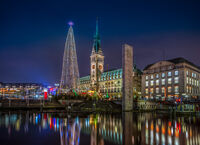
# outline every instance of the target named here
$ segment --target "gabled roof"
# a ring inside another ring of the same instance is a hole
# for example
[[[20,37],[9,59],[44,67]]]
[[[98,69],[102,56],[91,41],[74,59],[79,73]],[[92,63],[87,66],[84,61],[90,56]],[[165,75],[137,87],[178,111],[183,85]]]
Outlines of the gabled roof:
[[[199,69],[200,69],[200,67],[189,61],[184,58],[180,57],[176,58],[167,60],[166,61],[176,64],[182,63],[186,63],[191,65]],[[155,63],[151,64],[150,64],[145,67],[144,70],[146,70],[151,67],[151,66],[155,64]],[[156,63],[157,63],[157,62],[156,61]]]

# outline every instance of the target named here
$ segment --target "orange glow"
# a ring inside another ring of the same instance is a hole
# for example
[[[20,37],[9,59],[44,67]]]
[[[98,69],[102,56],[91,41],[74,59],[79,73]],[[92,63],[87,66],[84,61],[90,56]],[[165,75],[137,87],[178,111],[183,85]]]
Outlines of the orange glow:
[[[190,130],[190,137],[192,137],[192,130]]]
[[[165,127],[162,127],[162,133],[165,134]]]
[[[169,126],[168,129],[168,135],[171,136],[171,130]]]
[[[156,127],[156,132],[159,132],[159,128],[157,124]]]
[[[151,130],[155,129],[154,128],[153,123],[151,123]]]
[[[171,121],[169,121],[168,124],[169,127],[171,127]]]
[[[178,137],[179,137],[179,132],[176,128],[175,132],[175,136]]]

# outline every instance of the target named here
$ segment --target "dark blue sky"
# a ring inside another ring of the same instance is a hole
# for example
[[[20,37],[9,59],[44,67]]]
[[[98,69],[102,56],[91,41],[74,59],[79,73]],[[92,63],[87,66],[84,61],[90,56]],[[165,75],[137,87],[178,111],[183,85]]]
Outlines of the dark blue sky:
[[[61,74],[62,60],[65,41],[68,29],[67,21],[72,21],[75,23],[74,28],[80,74],[82,76],[89,74],[89,57],[91,52],[95,27],[96,17],[99,16],[99,24],[102,47],[105,57],[105,64],[109,64],[109,69],[121,67],[121,50],[122,44],[127,43],[134,46],[134,58],[138,67],[142,69],[148,64],[163,59],[163,50],[165,50],[166,59],[177,57],[184,57],[200,66],[200,4],[199,0],[179,0],[181,1],[173,0],[107,0],[92,1],[80,0],[16,0],[0,0],[0,81],[7,82],[33,82],[50,83],[59,82]]]

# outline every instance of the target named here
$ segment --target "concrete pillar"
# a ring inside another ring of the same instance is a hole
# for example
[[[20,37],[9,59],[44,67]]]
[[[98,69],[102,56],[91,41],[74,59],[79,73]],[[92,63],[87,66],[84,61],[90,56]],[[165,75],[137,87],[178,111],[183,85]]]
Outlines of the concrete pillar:
[[[132,111],[133,107],[133,76],[133,47],[129,45],[125,44],[122,48],[122,61],[123,77],[123,81],[122,94],[123,92],[122,101],[122,111]]]

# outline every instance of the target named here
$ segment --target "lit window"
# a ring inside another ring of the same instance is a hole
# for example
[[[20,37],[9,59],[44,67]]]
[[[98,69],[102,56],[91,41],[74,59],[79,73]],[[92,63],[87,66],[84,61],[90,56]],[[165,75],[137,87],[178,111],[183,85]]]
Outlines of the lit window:
[[[161,84],[164,85],[165,85],[165,79],[162,79],[162,80]]]
[[[159,92],[159,88],[157,86],[156,91],[157,95]]]
[[[191,78],[189,78],[189,84],[191,84]]]
[[[145,91],[146,94],[148,94],[148,88],[146,88]]]
[[[174,83],[179,83],[179,77],[175,77],[174,79]]]
[[[158,87],[159,83],[159,80],[156,80],[156,84]]]
[[[177,69],[175,72],[175,76],[176,76],[180,73],[179,72]]]
[[[171,84],[172,82],[172,78],[168,78],[168,84]]]
[[[152,87],[150,90],[151,95],[152,93],[153,95],[153,91],[154,91]]]
[[[162,87],[162,93],[165,93],[165,89],[166,88]]]
[[[180,87],[176,86],[175,86],[174,90],[175,88],[175,93],[178,93],[179,92],[179,88]]]
[[[192,73],[192,77],[194,77],[194,73]]]
[[[153,75],[151,75],[151,79],[153,79]]]
[[[188,94],[189,91],[189,87],[187,85],[186,90]]]
[[[168,93],[171,93],[172,89],[172,87],[168,87]]]
[[[148,81],[146,81],[146,87],[148,87]]]
[[[146,80],[148,80],[148,76],[146,76]]]
[[[162,73],[162,77],[165,77],[165,73]]]
[[[168,72],[168,76],[172,76],[172,73],[170,72]]]
[[[156,74],[156,78],[159,78],[159,74]]]
[[[186,81],[188,85],[189,82],[189,78],[187,76]]]
[[[153,86],[154,81],[152,79],[151,82],[151,86]]]
[[[187,77],[189,74],[189,72],[187,70],[186,73]]]

